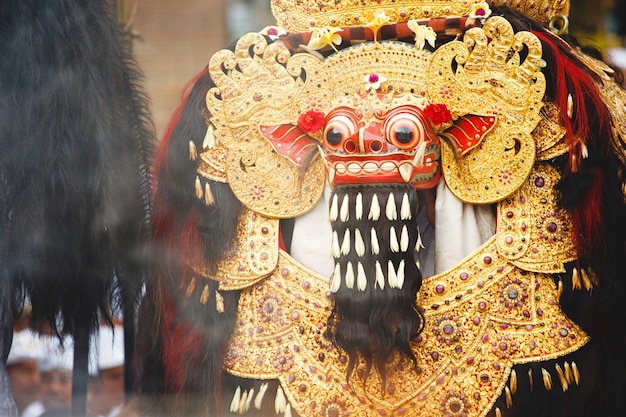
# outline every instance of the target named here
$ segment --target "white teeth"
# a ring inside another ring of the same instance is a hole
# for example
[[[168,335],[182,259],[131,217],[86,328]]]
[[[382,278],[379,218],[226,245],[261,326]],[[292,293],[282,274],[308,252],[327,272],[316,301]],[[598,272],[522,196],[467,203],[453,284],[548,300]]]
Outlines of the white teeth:
[[[287,405],[286,397],[285,399],[284,393],[281,387],[279,386],[277,390],[277,392],[275,400],[275,414],[284,413],[285,410]]]
[[[232,400],[230,406],[230,411],[234,413],[238,413],[239,407],[241,396],[241,390],[240,386],[238,386],[235,392]]]
[[[341,247],[341,254],[346,255],[350,252],[350,233],[349,229],[346,229]]]
[[[378,170],[378,167],[376,163],[372,162],[368,162],[363,165],[363,171],[369,174],[374,173]]]
[[[397,218],[397,211],[395,201],[393,194],[390,193],[388,199],[386,207],[386,215],[388,220],[396,220]]]
[[[378,221],[378,220],[380,216],[380,205],[376,194],[374,194],[372,200],[368,217],[369,220]]]
[[[331,253],[334,258],[339,258],[341,253],[341,250],[339,244],[339,240],[338,235],[336,231],[333,231],[332,239],[331,244]]]
[[[408,220],[412,218],[408,194],[404,193],[401,206],[401,219],[404,220]]]
[[[365,253],[365,247],[363,239],[359,229],[355,229],[355,250],[357,254],[359,257],[363,257]]]
[[[340,265],[336,263],[333,274],[331,278],[330,286],[330,290],[332,293],[336,293],[339,289],[341,284],[341,276]]]
[[[350,163],[349,165],[348,163],[347,169],[349,172],[353,174],[357,174],[361,172],[361,168],[360,164],[356,163]]]
[[[355,216],[357,220],[361,220],[362,219],[363,211],[363,197],[361,193],[358,193],[356,199]]]
[[[351,262],[348,262],[347,265],[345,280],[346,282],[346,287],[349,289],[353,289],[354,285],[355,277],[353,266]]]
[[[334,193],[332,200],[329,215],[330,220],[332,221],[336,221],[338,217],[338,196]]]
[[[399,243],[397,239],[396,231],[394,226],[391,226],[389,231],[390,239],[390,248],[392,252],[397,253],[399,252],[400,248]]]
[[[398,170],[402,179],[403,179],[405,183],[409,183],[411,181],[412,177],[412,172],[414,168],[410,163],[402,163],[398,168]]]
[[[404,225],[401,232],[400,247],[400,248],[402,252],[406,252],[408,249],[409,243],[409,239],[408,230],[406,226],[407,225]]]
[[[419,167],[423,164],[423,160],[426,149],[426,143],[422,142],[418,147],[416,151],[416,153],[412,162],[415,167]]]
[[[380,165],[380,169],[385,172],[391,172],[396,169],[396,164],[392,162],[384,162]]]
[[[383,274],[382,268],[379,262],[380,261],[376,261],[375,266],[376,279],[376,283],[380,289],[384,289],[385,285],[384,272]]]
[[[335,165],[335,167],[336,171],[341,174],[345,174],[347,170],[346,165],[342,163],[339,163]]]
[[[266,392],[268,388],[268,383],[262,383],[259,389],[259,392],[256,397],[254,403],[254,405],[257,410],[261,409],[263,399]]]
[[[388,272],[387,270],[388,276],[388,281],[390,288],[397,288],[397,278],[394,266],[391,260],[389,260],[388,263]]]
[[[348,195],[344,195],[341,206],[340,211],[340,218],[342,222],[346,222],[349,218],[349,200]]]
[[[331,167],[328,167],[328,176],[329,182],[332,184],[334,182],[336,174],[336,172],[335,168]]]
[[[376,231],[373,227],[371,230],[371,245],[372,249],[371,250],[373,255],[378,255],[380,251],[379,244]]]
[[[404,283],[405,277],[405,261],[401,260],[398,268],[397,275],[397,280],[396,284],[398,289],[402,289]]]
[[[418,228],[417,233],[418,231],[418,237],[415,248],[415,251],[418,252],[422,249],[426,247],[423,246],[422,238],[421,240],[421,234]]]
[[[358,261],[357,268],[357,288],[361,291],[365,291],[367,284],[367,278],[364,269],[363,265],[359,262]]]

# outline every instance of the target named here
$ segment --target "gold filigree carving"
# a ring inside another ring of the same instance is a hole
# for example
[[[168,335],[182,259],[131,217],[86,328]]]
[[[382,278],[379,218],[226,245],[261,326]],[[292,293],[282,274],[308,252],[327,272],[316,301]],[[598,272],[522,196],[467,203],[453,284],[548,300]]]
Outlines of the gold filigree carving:
[[[581,329],[564,315],[559,306],[557,288],[550,275],[521,271],[499,255],[494,237],[455,268],[445,273],[425,279],[417,303],[425,307],[426,328],[412,346],[420,368],[416,370],[396,357],[387,378],[387,390],[382,392],[379,378],[374,375],[365,388],[357,381],[349,387],[346,381],[345,358],[324,339],[325,323],[331,309],[331,301],[327,296],[328,280],[303,267],[282,252],[276,269],[268,278],[243,292],[240,299],[238,321],[224,364],[226,372],[246,378],[279,380],[292,407],[303,417],[323,416],[332,408],[340,415],[370,416],[393,415],[436,417],[460,409],[469,417],[484,416],[504,389],[513,365],[556,358],[576,350],[589,340]]]
[[[539,40],[529,32],[514,32],[509,22],[500,17],[492,17],[486,21],[484,28],[472,28],[465,36],[463,42],[457,41],[443,45],[434,52],[428,71],[428,84],[429,99],[433,102],[443,102],[455,115],[476,114],[482,116],[493,116],[497,119],[495,125],[478,146],[463,156],[457,157],[449,146],[442,146],[442,163],[443,173],[450,189],[462,201],[472,203],[493,203],[501,200],[521,186],[528,176],[535,161],[536,145],[531,134],[541,119],[540,114],[545,87],[545,79],[540,70],[542,49]],[[523,50],[529,52],[523,62],[519,54]]]

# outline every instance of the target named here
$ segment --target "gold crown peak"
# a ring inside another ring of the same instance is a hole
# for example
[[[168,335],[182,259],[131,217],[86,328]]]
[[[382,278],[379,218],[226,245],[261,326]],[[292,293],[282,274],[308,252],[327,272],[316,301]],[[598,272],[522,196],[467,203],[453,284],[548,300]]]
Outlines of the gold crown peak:
[[[389,23],[395,23],[418,19],[438,18],[456,16],[469,16],[472,11],[472,6],[484,2],[484,0],[271,0],[271,7],[278,24],[290,32],[307,32],[314,28],[363,26],[368,23],[369,16],[381,12],[390,18]],[[492,6],[505,6],[515,9],[536,20],[546,24],[558,15],[567,15],[569,11],[569,0],[488,0],[487,3]]]

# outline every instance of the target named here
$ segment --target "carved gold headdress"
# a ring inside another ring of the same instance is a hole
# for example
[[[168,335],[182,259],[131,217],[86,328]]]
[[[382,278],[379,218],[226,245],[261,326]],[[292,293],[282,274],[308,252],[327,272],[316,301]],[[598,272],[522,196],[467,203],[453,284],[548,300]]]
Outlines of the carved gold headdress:
[[[364,26],[375,13],[383,12],[393,23],[404,22],[414,19],[433,18],[453,16],[469,16],[477,5],[484,0],[371,0],[362,1],[342,0],[272,0],[272,11],[280,26],[291,32],[303,32],[308,31],[315,27],[337,27]],[[549,22],[558,15],[567,15],[569,10],[569,0],[490,0],[486,2],[493,6],[506,6],[515,9],[536,20],[545,23]]]

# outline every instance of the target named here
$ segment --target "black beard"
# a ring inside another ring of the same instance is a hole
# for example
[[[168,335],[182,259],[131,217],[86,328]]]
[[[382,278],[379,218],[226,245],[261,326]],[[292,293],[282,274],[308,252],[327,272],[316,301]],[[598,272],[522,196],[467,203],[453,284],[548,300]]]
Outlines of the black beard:
[[[419,235],[417,224],[418,194],[408,186],[381,186],[337,187],[332,194],[330,211],[333,234],[332,252],[335,259],[335,272],[331,278],[331,289],[334,294],[334,306],[328,322],[328,336],[335,346],[345,351],[348,357],[347,377],[348,381],[357,364],[359,356],[365,360],[364,384],[373,365],[382,379],[383,389],[386,381],[386,367],[397,351],[416,365],[416,359],[410,347],[411,340],[420,333],[424,326],[424,318],[416,303],[416,296],[422,284],[422,275],[416,263],[415,250]],[[377,206],[381,209],[376,216]]]

